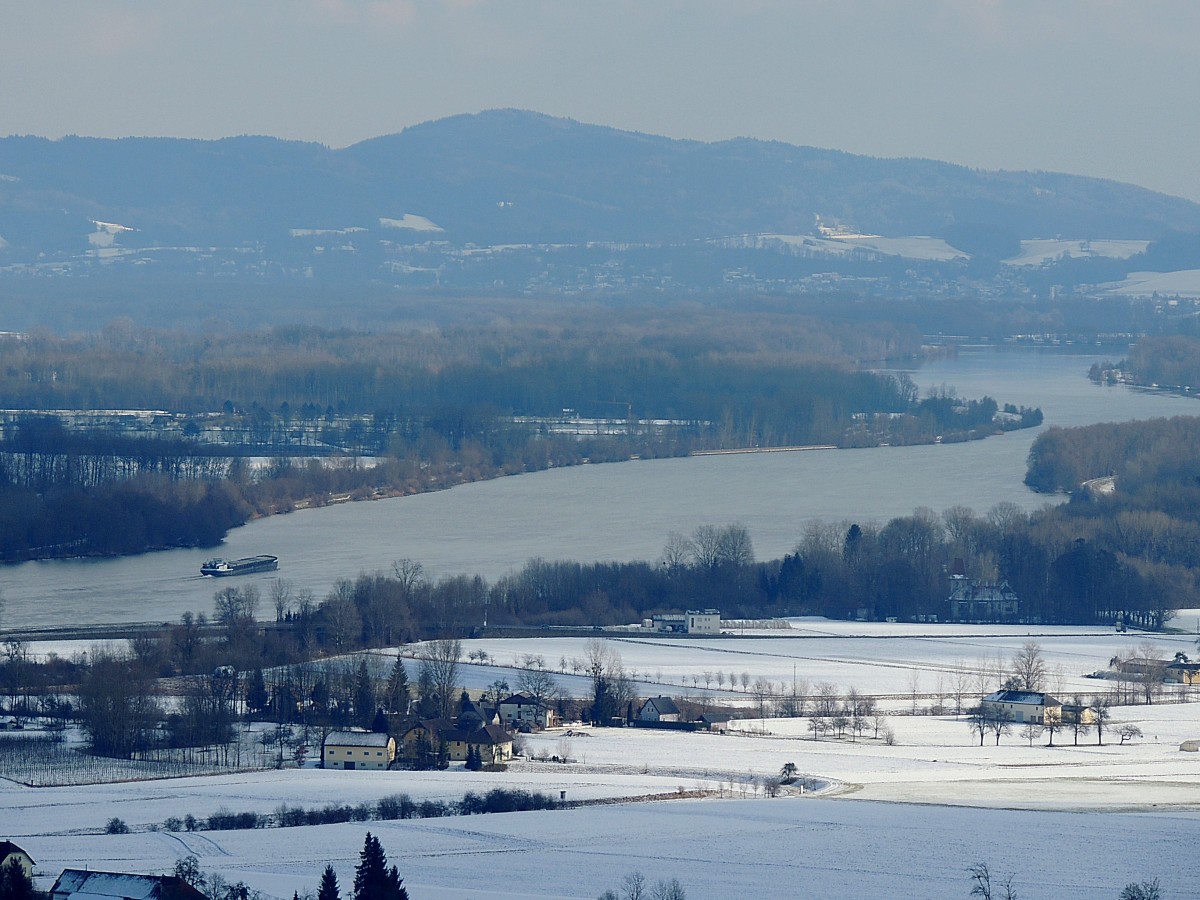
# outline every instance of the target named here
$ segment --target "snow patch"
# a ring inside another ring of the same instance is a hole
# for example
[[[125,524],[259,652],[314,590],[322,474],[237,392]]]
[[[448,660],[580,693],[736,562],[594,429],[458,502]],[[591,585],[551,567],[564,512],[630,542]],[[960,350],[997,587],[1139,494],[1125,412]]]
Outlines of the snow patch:
[[[134,228],[114,223],[92,220],[95,231],[88,235],[88,243],[94,248],[110,248],[114,246],[117,236],[124,232],[133,232]]]
[[[1150,241],[1138,240],[1078,240],[1041,239],[1021,241],[1021,251],[1018,256],[1005,261],[1007,265],[1022,266],[1038,266],[1062,257],[1075,258],[1097,257],[1117,259],[1127,259],[1145,250]]]
[[[1150,296],[1154,294],[1187,297],[1200,297],[1200,268],[1165,273],[1155,272],[1132,272],[1125,280],[1108,284],[1104,286],[1108,293],[1129,296]]]
[[[743,246],[762,247],[771,243],[780,243],[797,250],[820,254],[843,256],[859,251],[919,260],[936,261],[949,261],[959,259],[967,260],[970,256],[954,248],[941,239],[928,236],[886,237],[875,235],[841,232],[833,232],[827,229],[822,229],[823,236],[780,234],[771,233],[745,236],[742,240]]]
[[[425,232],[443,232],[444,229],[425,217],[406,213],[400,219],[383,217],[379,217],[379,224],[384,227],[403,229]]]
[[[350,227],[335,229],[304,229],[296,228],[288,230],[291,237],[305,237],[335,235],[345,235],[365,232],[369,229],[359,226],[352,226]]]

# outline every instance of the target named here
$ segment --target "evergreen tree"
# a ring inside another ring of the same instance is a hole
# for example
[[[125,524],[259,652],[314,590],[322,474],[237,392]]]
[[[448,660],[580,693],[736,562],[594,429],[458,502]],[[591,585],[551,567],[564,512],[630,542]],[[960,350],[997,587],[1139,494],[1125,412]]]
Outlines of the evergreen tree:
[[[246,702],[249,712],[260,712],[266,709],[269,701],[269,697],[265,684],[262,668],[256,668],[247,687]]]
[[[363,849],[360,853],[360,861],[355,871],[353,900],[408,900],[408,895],[395,866],[388,868],[386,856],[377,838],[367,831]]]
[[[443,771],[449,767],[450,757],[449,745],[445,739],[440,739],[438,747],[436,761],[436,768]]]
[[[405,666],[402,660],[398,655],[388,679],[386,701],[389,712],[403,716],[407,716],[411,693],[410,685]]]
[[[375,682],[370,673],[366,658],[360,656],[359,665],[354,677],[354,693],[353,698],[354,716],[358,724],[363,727],[369,727],[374,715],[373,710],[377,708],[375,701],[376,697]]]
[[[340,900],[340,890],[335,870],[333,869],[332,865],[327,865],[323,871],[317,896],[317,900]]]
[[[32,882],[17,859],[13,857],[0,871],[0,900],[33,900],[35,895]]]
[[[382,708],[377,710],[371,726],[371,731],[375,733],[387,734],[390,730],[387,716]]]

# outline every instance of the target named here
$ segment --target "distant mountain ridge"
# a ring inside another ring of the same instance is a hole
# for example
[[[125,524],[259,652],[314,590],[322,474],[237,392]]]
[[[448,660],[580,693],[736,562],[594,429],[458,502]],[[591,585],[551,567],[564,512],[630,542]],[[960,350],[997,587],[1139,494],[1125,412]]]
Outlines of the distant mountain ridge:
[[[158,138],[113,139],[12,137],[0,139],[0,265],[103,249],[108,242],[119,247],[260,247],[286,258],[295,231],[358,229],[381,241],[404,234],[462,245],[589,242],[675,243],[740,234],[814,234],[818,221],[884,236],[941,235],[956,226],[999,228],[1019,237],[1155,239],[1169,231],[1200,231],[1200,204],[1114,181],[1055,173],[992,172],[921,159],[885,159],[749,139],[709,143],[671,139],[507,109],[445,118],[336,150],[317,144],[254,136],[210,141]],[[443,231],[418,232],[395,227],[407,216],[424,217]],[[92,223],[114,223],[134,230],[104,237]]]

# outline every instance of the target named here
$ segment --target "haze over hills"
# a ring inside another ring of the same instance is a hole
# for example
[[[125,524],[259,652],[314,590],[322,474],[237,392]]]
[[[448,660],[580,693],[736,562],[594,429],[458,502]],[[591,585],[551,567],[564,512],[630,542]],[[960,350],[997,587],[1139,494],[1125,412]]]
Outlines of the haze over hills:
[[[342,149],[265,137],[240,137],[211,141],[158,138],[0,138],[0,275],[10,286],[0,306],[7,327],[29,327],[42,300],[58,300],[79,289],[43,276],[99,276],[120,297],[205,286],[211,300],[213,279],[228,285],[301,284],[536,295],[606,292],[803,292],[853,289],[952,296],[967,282],[986,296],[1040,296],[1047,290],[1117,282],[1133,273],[1200,267],[1200,204],[1126,184],[1058,173],[990,172],[922,159],[884,159],[748,139],[709,143],[657,137],[516,110],[497,110],[433,121]],[[102,302],[95,278],[84,301],[68,297],[80,323],[155,309]],[[1156,241],[1173,252],[1155,256]]]
[[[952,225],[986,225],[1010,230],[1022,238],[1048,237],[1154,239],[1167,230],[1200,230],[1200,205],[1117,182],[1054,173],[986,172],[930,160],[886,159],[745,139],[710,144],[644,135],[516,110],[499,110],[435,121],[341,149],[256,136],[210,141],[151,138],[108,139],[11,137],[0,140],[0,229],[10,261],[48,250],[85,250],[94,219],[135,229],[121,235],[122,247],[283,241],[294,229],[384,229],[379,220],[418,215],[445,229],[438,236],[459,244],[602,241],[671,242],[748,233],[814,234],[817,221],[886,236],[943,234]]]

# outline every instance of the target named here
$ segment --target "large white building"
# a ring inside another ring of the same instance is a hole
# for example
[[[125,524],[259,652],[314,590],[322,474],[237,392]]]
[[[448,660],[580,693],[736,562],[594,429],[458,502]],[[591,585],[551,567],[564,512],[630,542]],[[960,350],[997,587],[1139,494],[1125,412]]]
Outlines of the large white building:
[[[689,610],[682,614],[662,614],[653,616],[651,623],[653,631],[660,633],[708,634],[719,634],[721,629],[720,611],[715,609]]]

